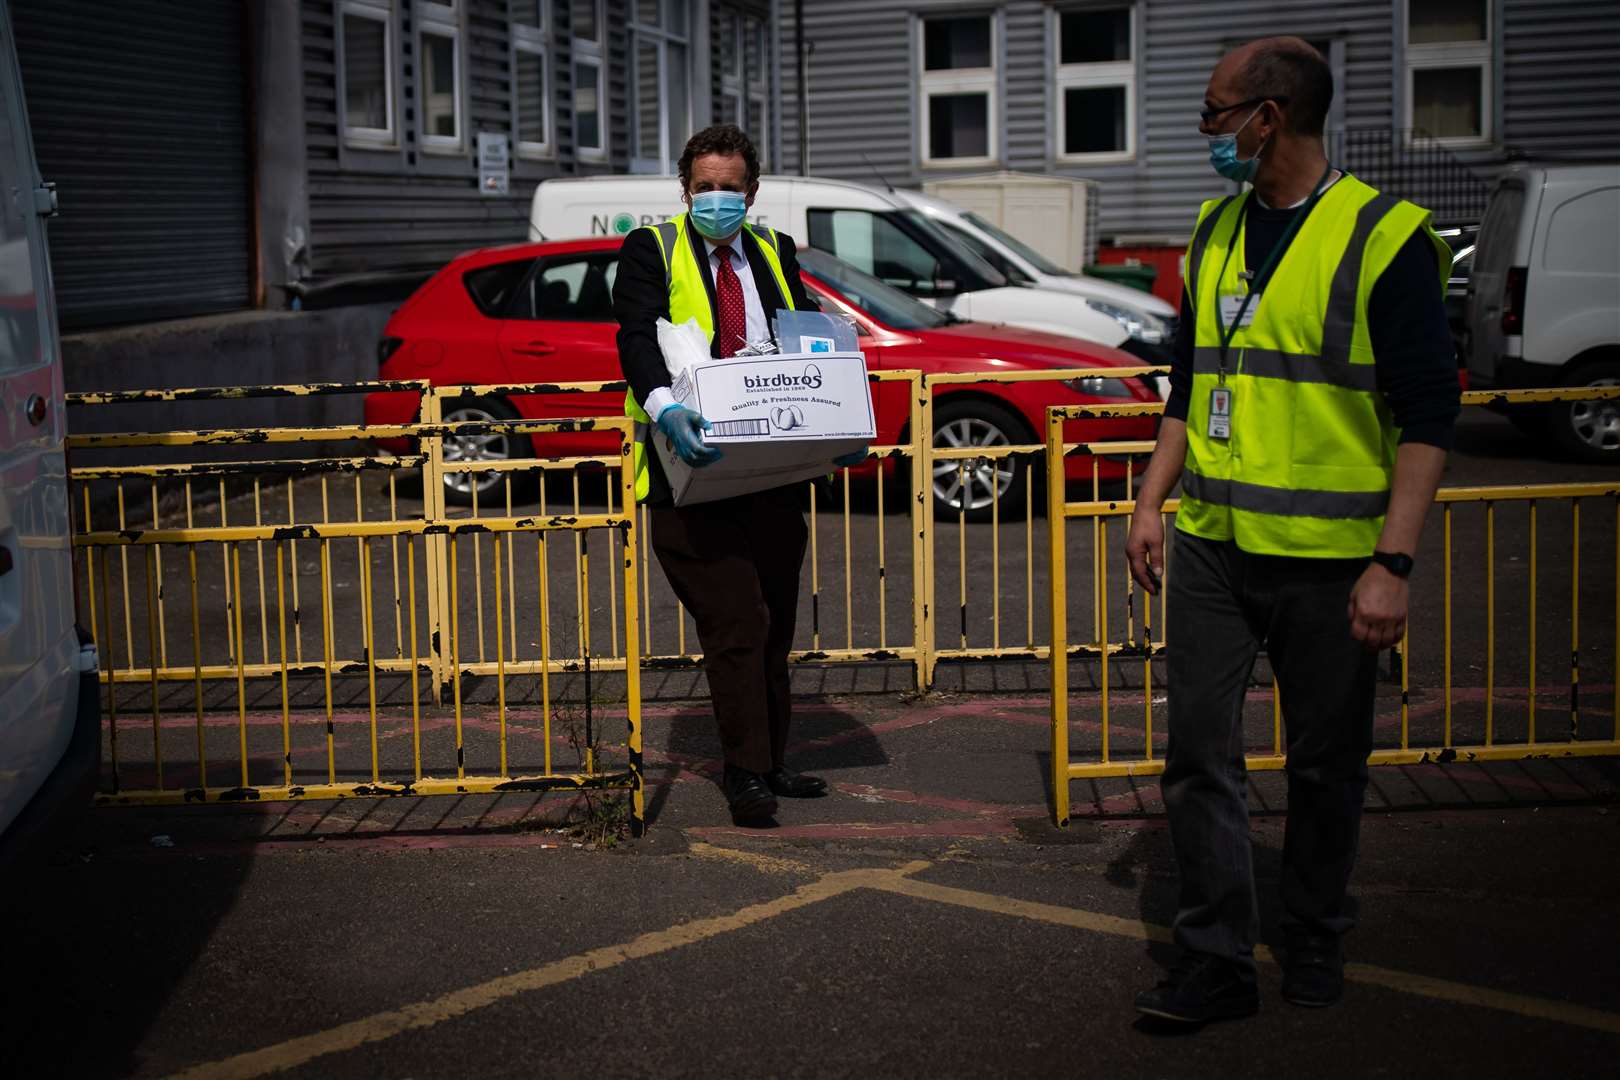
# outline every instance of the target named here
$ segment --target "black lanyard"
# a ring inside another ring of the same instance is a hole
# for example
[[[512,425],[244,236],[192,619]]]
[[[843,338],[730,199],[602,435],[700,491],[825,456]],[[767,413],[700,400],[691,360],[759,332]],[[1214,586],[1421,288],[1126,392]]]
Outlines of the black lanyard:
[[[1219,352],[1220,364],[1218,378],[1221,385],[1225,383],[1230,345],[1252,300],[1259,294],[1269,281],[1269,277],[1293,237],[1324,194],[1333,169],[1330,162],[1306,203],[1271,249],[1259,272],[1251,280],[1251,287],[1246,293],[1229,328],[1222,322],[1219,305],[1220,287],[1233,252],[1239,241],[1246,213],[1253,194],[1242,202],[1217,279],[1216,294],[1220,345]]]

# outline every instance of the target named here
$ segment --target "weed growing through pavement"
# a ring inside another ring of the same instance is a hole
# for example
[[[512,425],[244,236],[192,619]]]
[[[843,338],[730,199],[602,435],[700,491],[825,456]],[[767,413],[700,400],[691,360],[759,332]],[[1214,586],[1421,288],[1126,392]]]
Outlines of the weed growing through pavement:
[[[576,806],[583,806],[583,819],[569,823],[570,834],[588,849],[601,850],[612,848],[629,835],[629,798],[621,790],[586,787],[580,789]],[[556,722],[576,756],[576,768],[580,773],[601,772],[603,758],[603,745],[598,733],[587,729],[585,710],[580,702],[568,701],[557,704]]]

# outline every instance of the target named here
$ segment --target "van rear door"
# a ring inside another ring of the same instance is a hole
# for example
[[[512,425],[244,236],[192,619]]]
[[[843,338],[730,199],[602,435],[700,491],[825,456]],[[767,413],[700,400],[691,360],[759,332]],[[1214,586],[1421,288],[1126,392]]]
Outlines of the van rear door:
[[[1501,178],[1491,198],[1481,225],[1474,257],[1466,320],[1469,334],[1468,365],[1471,385],[1497,386],[1499,361],[1511,350],[1515,358],[1520,350],[1518,338],[1510,343],[1502,328],[1502,319],[1509,269],[1515,265],[1523,265],[1527,259],[1518,253],[1528,197],[1527,178],[1524,174],[1508,173]]]
[[[12,42],[0,43],[0,297],[0,832],[11,823],[65,753],[73,727],[79,645],[75,634],[64,445],[64,402],[61,363],[57,353],[48,263],[39,200],[44,190],[33,154]],[[0,32],[10,37],[9,21],[0,17]]]

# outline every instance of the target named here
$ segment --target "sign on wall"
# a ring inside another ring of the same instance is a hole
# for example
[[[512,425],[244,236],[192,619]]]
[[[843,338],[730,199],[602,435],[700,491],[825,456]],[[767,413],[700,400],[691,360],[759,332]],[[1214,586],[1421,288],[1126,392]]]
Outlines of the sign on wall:
[[[509,192],[509,173],[510,159],[508,137],[504,133],[479,132],[477,138],[477,148],[479,171],[479,190],[483,196],[506,196]]]

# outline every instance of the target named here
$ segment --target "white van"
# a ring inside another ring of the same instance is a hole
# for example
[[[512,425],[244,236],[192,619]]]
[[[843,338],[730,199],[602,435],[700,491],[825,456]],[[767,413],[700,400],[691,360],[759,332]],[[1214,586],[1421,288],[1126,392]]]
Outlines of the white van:
[[[76,627],[65,456],[65,409],[63,375],[43,216],[54,211],[54,192],[42,183],[33,152],[8,9],[0,4],[0,183],[0,871],[32,851],[64,817],[89,804],[99,761],[98,688],[95,649]]]
[[[1006,276],[1014,284],[1033,285],[1045,290],[1071,293],[1084,299],[1087,306],[1118,321],[1130,337],[1152,344],[1171,344],[1178,310],[1153,294],[1057,266],[1037,251],[979,215],[946,200],[917,191],[901,189],[890,193],[897,199],[923,213],[944,232]]]
[[[822,250],[963,320],[1003,323],[1065,335],[1120,348],[1154,364],[1169,363],[1168,326],[1147,312],[1147,303],[1163,304],[1153,297],[1106,283],[1110,304],[1091,304],[1077,290],[1048,288],[1034,281],[1016,283],[944,231],[922,204],[947,205],[917,193],[891,192],[851,182],[790,176],[764,176],[749,220],[789,233],[799,245]],[[639,226],[664,220],[682,211],[679,181],[672,176],[615,176],[546,180],[538,186],[532,202],[530,240],[552,240],[626,233]],[[1132,295],[1120,299],[1115,289]]]
[[[1620,384],[1620,163],[1571,165],[1516,164],[1507,169],[1497,181],[1482,221],[1475,250],[1466,313],[1469,383],[1473,389]],[[1517,407],[1508,414],[1523,428],[1549,435],[1570,454],[1589,460],[1620,462],[1620,401],[1596,401],[1533,408]]]

